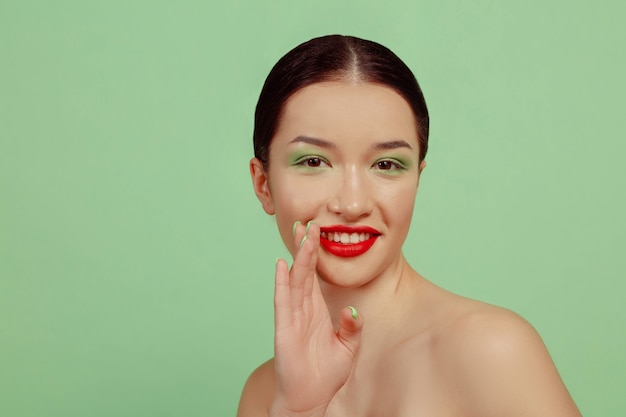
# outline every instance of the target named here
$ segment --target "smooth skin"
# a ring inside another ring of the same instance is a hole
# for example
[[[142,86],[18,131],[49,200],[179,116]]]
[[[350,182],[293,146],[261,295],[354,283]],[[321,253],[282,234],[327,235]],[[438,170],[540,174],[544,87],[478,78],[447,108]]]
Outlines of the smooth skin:
[[[266,213],[275,216],[280,233],[295,262],[289,270],[286,260],[277,261],[275,281],[275,357],[254,370],[244,388],[238,411],[238,417],[351,416],[474,416],[478,417],[529,416],[573,417],[580,415],[537,332],[524,320],[510,311],[461,297],[439,288],[412,269],[401,250],[409,228],[420,176],[426,164],[420,161],[415,119],[407,102],[390,87],[348,80],[313,84],[298,91],[286,102],[283,117],[270,148],[270,165],[267,171],[256,158],[249,163],[254,189]],[[381,232],[370,250],[353,258],[335,256],[320,246],[320,229],[334,225],[369,226]],[[356,320],[347,306],[354,306],[358,312]]]

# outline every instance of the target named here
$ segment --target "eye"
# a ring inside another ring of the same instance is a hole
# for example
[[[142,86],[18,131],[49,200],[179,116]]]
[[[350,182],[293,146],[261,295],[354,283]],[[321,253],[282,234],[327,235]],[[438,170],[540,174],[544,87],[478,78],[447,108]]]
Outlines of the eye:
[[[374,163],[373,168],[383,171],[395,171],[402,170],[406,169],[404,165],[398,161],[391,159],[383,159]]]
[[[313,155],[308,154],[296,159],[292,164],[297,167],[313,170],[329,167],[330,165],[328,161],[321,156]]]
[[[315,157],[311,157],[302,162],[307,165],[306,166],[314,168],[320,167],[322,164],[322,160],[319,158]]]
[[[398,167],[396,163],[395,165],[392,161],[386,160],[381,160],[383,161],[378,161],[376,164],[377,168],[381,170],[390,170]]]

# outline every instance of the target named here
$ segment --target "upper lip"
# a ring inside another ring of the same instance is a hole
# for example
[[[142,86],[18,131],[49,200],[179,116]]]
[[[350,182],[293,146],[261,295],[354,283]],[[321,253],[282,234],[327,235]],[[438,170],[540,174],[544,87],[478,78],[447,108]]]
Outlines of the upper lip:
[[[367,226],[362,226],[356,225],[352,226],[346,225],[331,225],[329,226],[320,227],[320,231],[328,233],[332,232],[345,233],[368,233],[372,235],[380,235],[381,233],[377,230],[371,227]]]

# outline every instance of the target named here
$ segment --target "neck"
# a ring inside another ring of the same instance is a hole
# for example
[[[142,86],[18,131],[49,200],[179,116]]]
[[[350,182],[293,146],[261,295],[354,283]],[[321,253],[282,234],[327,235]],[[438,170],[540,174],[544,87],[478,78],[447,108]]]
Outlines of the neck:
[[[407,313],[414,312],[420,293],[420,289],[425,281],[418,273],[414,271],[401,254],[398,259],[393,265],[380,275],[370,280],[367,284],[354,288],[345,288],[332,285],[320,280],[320,287],[328,307],[335,329],[337,329],[340,310],[349,305],[354,306],[363,317],[364,321],[363,337],[368,339],[368,335],[376,334],[378,340],[392,340],[394,333],[401,329],[403,323],[408,320]],[[380,338],[381,333],[389,338]]]

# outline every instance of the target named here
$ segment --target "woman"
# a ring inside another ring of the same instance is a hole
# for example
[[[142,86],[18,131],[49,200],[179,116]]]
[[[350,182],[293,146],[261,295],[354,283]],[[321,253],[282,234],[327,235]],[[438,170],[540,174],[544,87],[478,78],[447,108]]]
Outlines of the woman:
[[[254,139],[255,157],[249,163],[254,189],[266,214],[275,215],[281,237],[295,260],[290,270],[285,260],[277,260],[275,282],[275,356],[252,373],[243,391],[238,413],[239,417],[332,416],[580,416],[577,409],[562,382],[539,336],[527,322],[509,311],[452,294],[429,282],[408,265],[401,248],[408,232],[421,173],[424,169],[428,134],[428,114],[421,90],[409,68],[386,47],[357,38],[336,35],[313,39],[293,49],[278,62],[268,76],[256,107]]]

